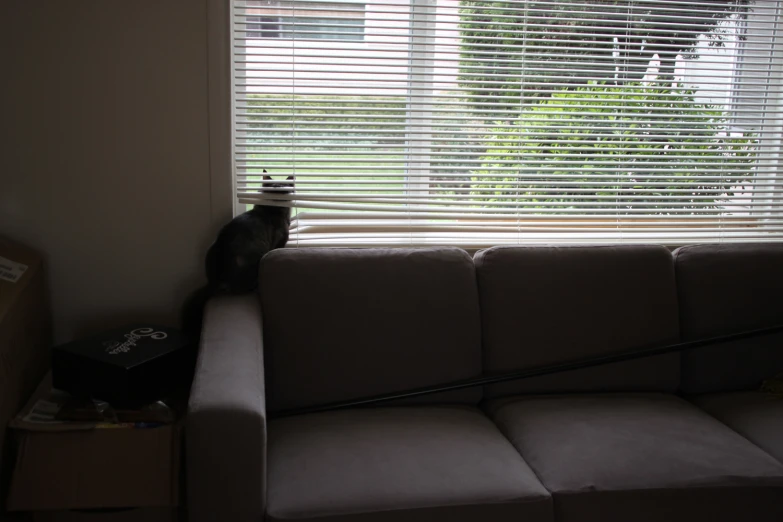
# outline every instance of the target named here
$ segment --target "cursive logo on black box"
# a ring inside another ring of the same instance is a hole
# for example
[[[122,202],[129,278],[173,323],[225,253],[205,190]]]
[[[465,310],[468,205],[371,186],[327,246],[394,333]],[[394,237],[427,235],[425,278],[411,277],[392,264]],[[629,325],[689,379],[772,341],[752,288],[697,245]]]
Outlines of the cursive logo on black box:
[[[110,341],[103,341],[106,353],[110,355],[116,355],[129,352],[132,348],[136,346],[137,341],[145,337],[148,337],[153,340],[162,340],[168,337],[167,333],[160,331],[155,331],[154,328],[143,327],[137,328],[128,333],[124,334],[126,340],[122,342],[114,340]]]

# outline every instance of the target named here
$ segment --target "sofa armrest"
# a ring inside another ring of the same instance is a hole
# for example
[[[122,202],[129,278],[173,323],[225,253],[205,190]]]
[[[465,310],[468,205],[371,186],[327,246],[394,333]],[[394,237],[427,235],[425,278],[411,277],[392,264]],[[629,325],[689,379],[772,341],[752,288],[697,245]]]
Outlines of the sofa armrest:
[[[266,491],[266,416],[260,303],[256,294],[212,298],[206,305],[199,355],[189,402],[189,410],[185,424],[188,513],[190,522],[225,520],[240,522],[262,520],[265,509]]]

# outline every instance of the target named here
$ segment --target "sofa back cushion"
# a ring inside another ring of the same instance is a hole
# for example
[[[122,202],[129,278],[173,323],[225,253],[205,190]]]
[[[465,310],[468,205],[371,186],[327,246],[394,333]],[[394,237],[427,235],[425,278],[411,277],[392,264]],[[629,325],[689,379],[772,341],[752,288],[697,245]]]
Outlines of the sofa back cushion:
[[[496,247],[477,253],[475,257],[481,306],[485,373],[494,374],[533,368],[643,348],[666,345],[678,341],[678,311],[672,259],[669,250],[662,246],[619,245],[615,246],[564,246]],[[679,358],[676,353],[660,356],[491,386],[485,391],[489,397],[522,392],[587,391],[672,391],[679,383]]]
[[[709,244],[681,247],[674,252],[682,334],[684,341],[740,332],[783,324],[783,243],[763,243],[759,244]],[[783,334],[778,333],[725,343],[710,345],[682,353],[682,390],[689,393],[738,390],[758,387],[761,380],[783,371]]]
[[[262,307],[268,408],[272,411],[320,404],[406,390],[476,377],[481,374],[480,321],[475,273],[471,257],[463,250],[455,248],[427,248],[423,249],[277,249],[263,258],[260,268],[260,291]],[[473,389],[423,397],[423,402],[478,402],[482,390]]]

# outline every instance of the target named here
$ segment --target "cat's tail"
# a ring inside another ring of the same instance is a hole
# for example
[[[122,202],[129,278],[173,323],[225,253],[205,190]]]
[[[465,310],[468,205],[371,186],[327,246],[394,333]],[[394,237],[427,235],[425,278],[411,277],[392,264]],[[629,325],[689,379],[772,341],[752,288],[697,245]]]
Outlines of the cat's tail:
[[[197,343],[200,338],[203,324],[204,308],[207,302],[214,294],[214,293],[208,284],[196,290],[189,295],[182,304],[180,321],[183,334],[193,343]]]

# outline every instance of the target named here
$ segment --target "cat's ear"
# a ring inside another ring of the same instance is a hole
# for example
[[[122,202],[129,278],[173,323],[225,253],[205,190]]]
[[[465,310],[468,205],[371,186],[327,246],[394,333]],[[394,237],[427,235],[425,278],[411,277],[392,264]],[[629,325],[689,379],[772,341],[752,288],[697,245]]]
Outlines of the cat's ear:
[[[266,181],[272,181],[272,178],[268,175],[264,175],[263,178]],[[264,172],[266,172],[265,170]]]
[[[295,179],[296,178],[292,175],[291,175],[286,178],[289,181],[294,181]]]

